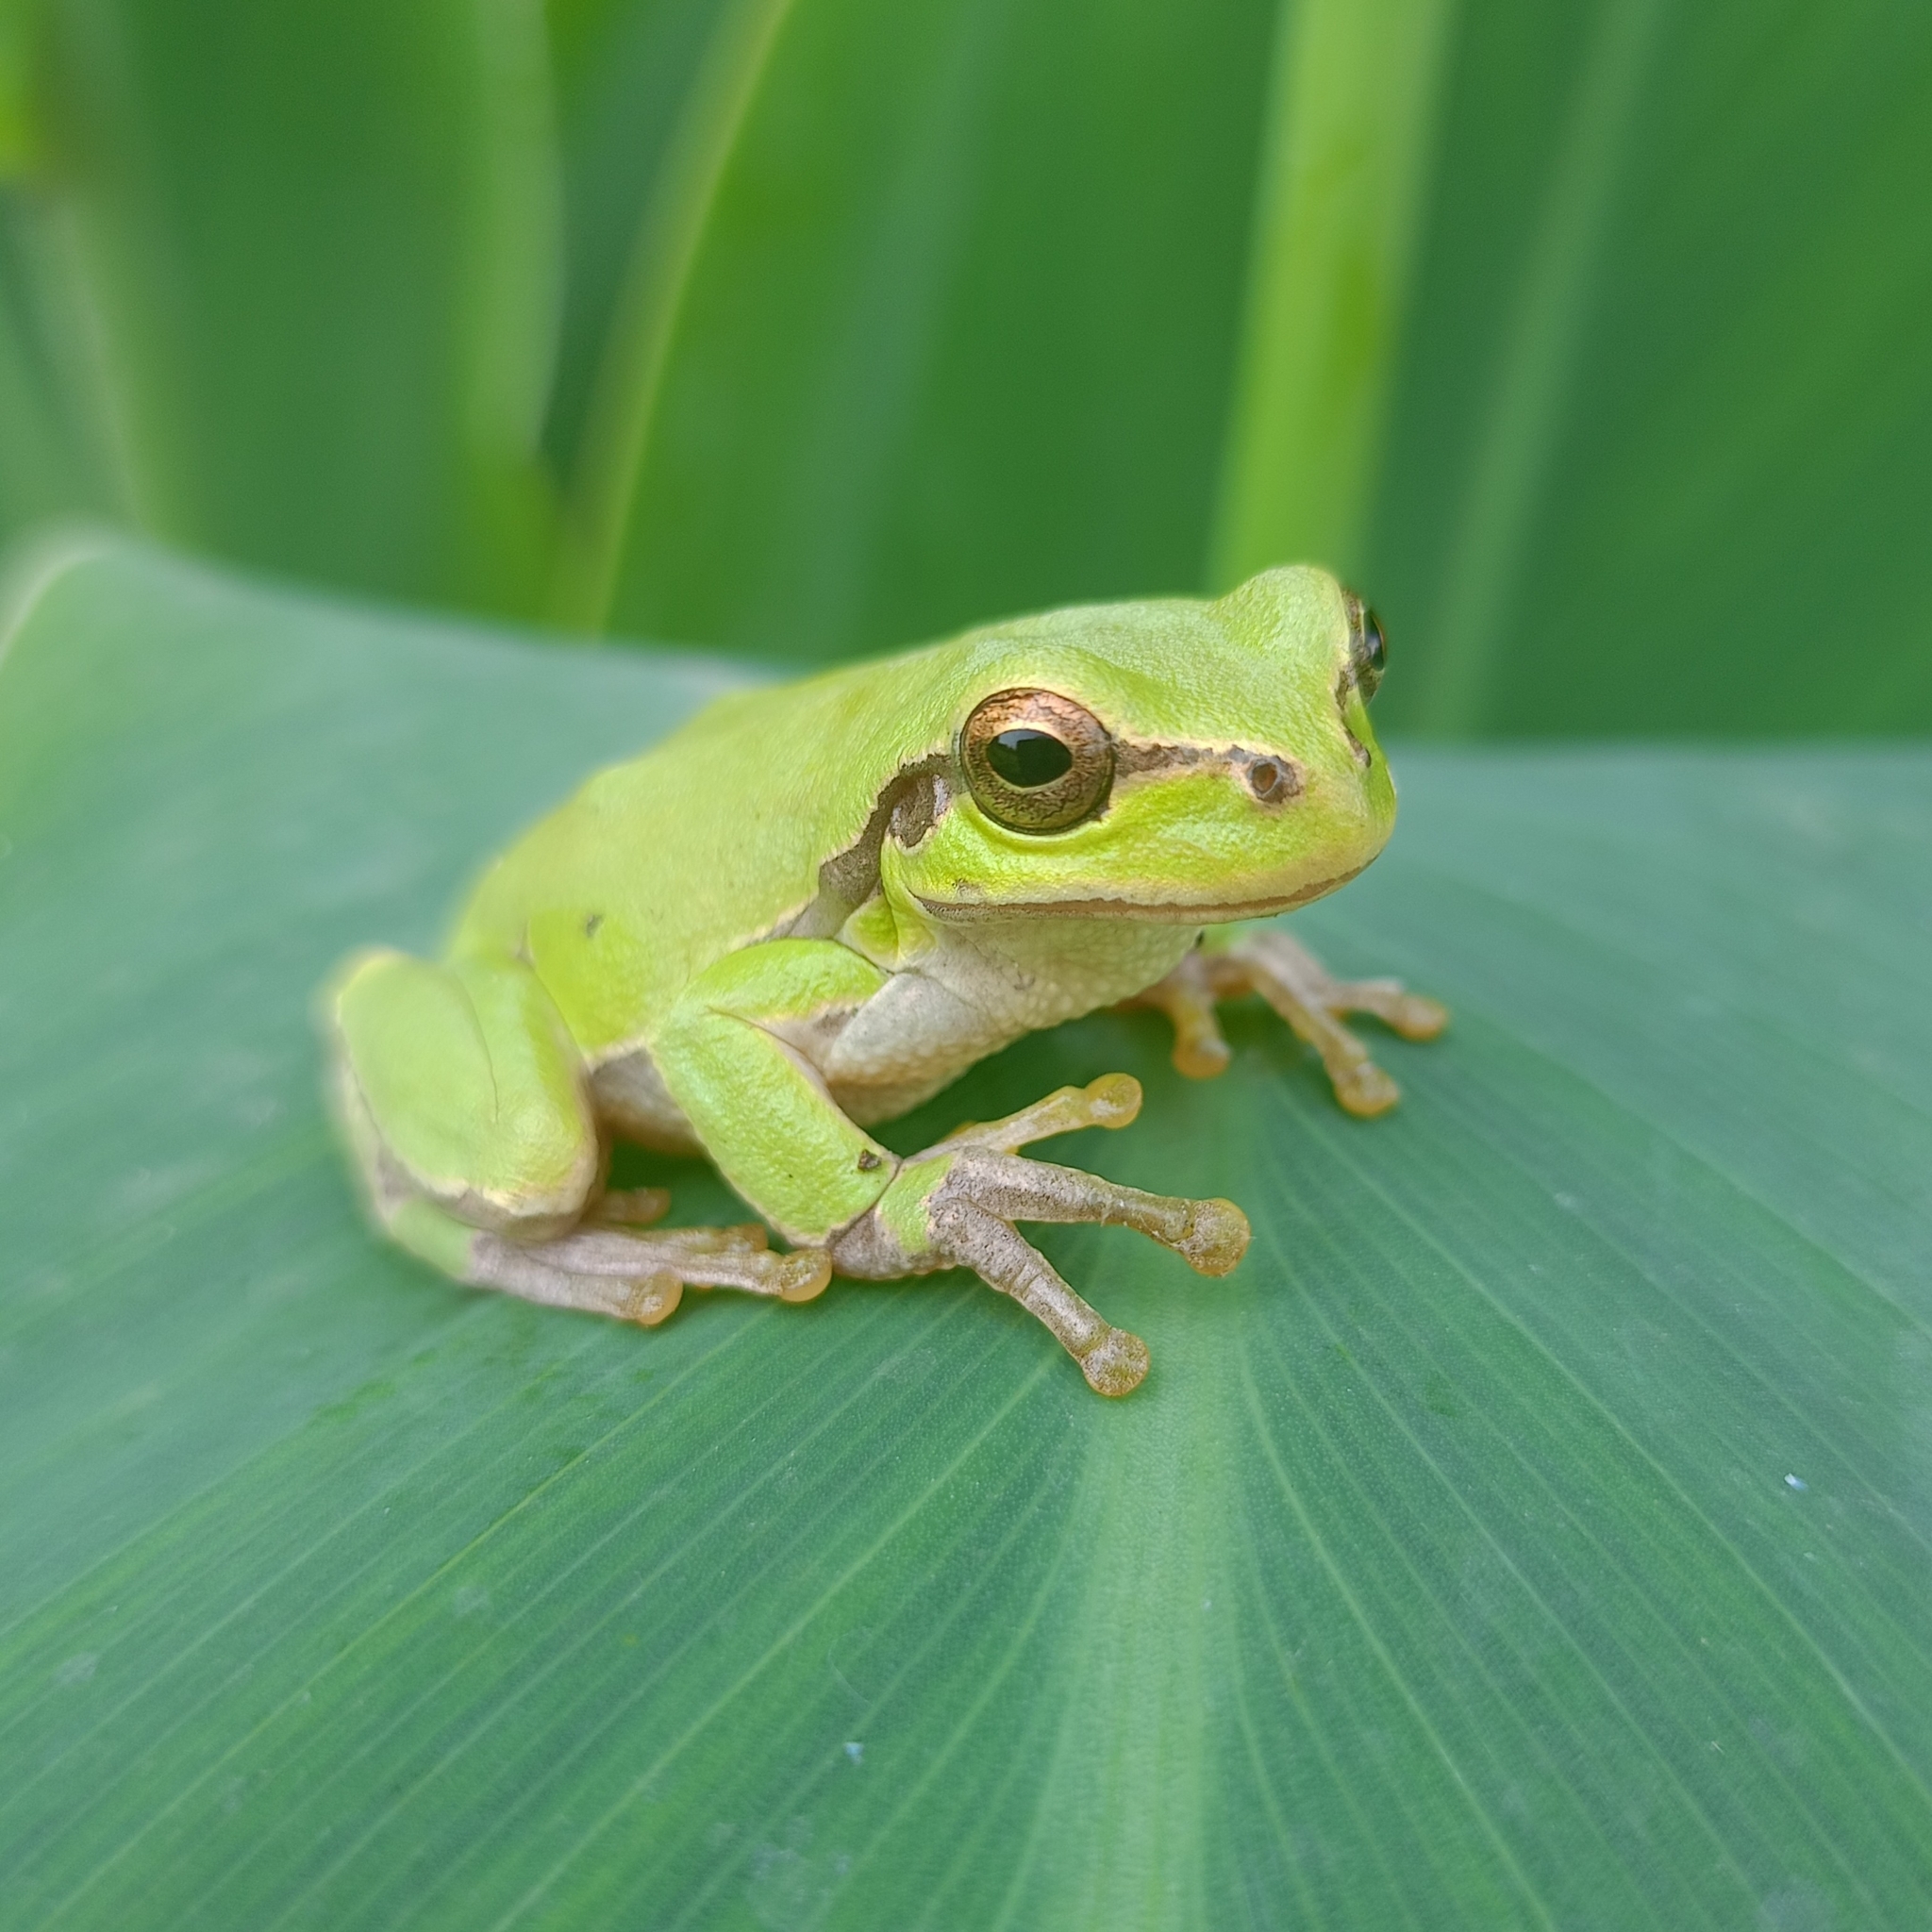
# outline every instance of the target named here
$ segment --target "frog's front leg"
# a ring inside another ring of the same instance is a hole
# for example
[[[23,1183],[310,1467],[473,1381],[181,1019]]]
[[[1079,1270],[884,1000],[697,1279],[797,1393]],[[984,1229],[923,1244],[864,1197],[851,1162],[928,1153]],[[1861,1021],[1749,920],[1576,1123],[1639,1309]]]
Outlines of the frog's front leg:
[[[886,974],[835,941],[774,941],[728,957],[695,981],[651,1045],[664,1081],[726,1179],[792,1241],[824,1246],[841,1274],[886,1280],[962,1264],[1032,1311],[1077,1359],[1091,1386],[1110,1396],[1127,1393],[1147,1372],[1145,1344],[1101,1318],[1013,1228],[1016,1221],[1094,1222],[1126,1225],[1174,1249],[1203,1274],[1225,1274],[1247,1246],[1248,1224],[1233,1204],[1155,1195],[1016,1155],[1019,1145],[1087,1125],[1124,1126],[1140,1108],[1139,1086],[1124,1075],[1061,1091],[1005,1121],[965,1127],[934,1147],[903,1162],[850,1121],[834,1102],[808,1052],[885,984]]]
[[[544,1303],[654,1324],[674,1311],[685,1287],[729,1287],[799,1301],[822,1291],[830,1274],[824,1254],[772,1255],[762,1226],[641,1231],[669,1206],[661,1191],[601,1191],[605,1149],[588,1106],[579,1057],[541,981],[515,959],[467,959],[438,966],[393,952],[373,951],[349,961],[325,995],[325,1022],[332,1040],[337,1101],[375,1217],[399,1243],[456,1279]]]
[[[1370,1117],[1394,1107],[1400,1095],[1395,1082],[1371,1058],[1368,1049],[1341,1021],[1346,1014],[1368,1013],[1405,1038],[1423,1041],[1439,1036],[1448,1022],[1447,1010],[1435,1000],[1409,992],[1392,977],[1346,982],[1333,978],[1311,954],[1278,927],[1218,927],[1166,977],[1126,1004],[1161,1009],[1174,1024],[1174,1065],[1186,1076],[1206,1079],[1224,1072],[1231,1057],[1215,1012],[1216,1002],[1257,992],[1305,1042],[1316,1049],[1341,1108],[1357,1116]]]

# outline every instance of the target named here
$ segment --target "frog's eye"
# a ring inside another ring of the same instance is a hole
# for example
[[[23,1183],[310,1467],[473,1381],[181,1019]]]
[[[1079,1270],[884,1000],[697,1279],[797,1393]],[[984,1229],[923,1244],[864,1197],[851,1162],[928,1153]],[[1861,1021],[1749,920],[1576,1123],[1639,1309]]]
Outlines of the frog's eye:
[[[1373,700],[1386,667],[1386,641],[1380,622],[1372,607],[1350,591],[1345,593],[1350,627],[1350,666],[1353,681],[1359,690],[1365,704]]]
[[[1109,794],[1115,759],[1110,737],[1099,721],[1076,702],[1042,690],[1008,690],[986,698],[973,710],[960,734],[960,760],[974,799],[991,819],[1011,830],[1045,834],[1067,828],[1097,810]]]

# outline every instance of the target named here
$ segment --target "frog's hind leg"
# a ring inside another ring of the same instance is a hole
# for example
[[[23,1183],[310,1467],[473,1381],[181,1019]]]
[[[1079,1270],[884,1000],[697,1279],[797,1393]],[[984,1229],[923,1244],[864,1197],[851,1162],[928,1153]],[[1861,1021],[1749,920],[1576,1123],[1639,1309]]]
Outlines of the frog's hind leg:
[[[577,1053],[541,982],[516,960],[469,960],[443,967],[385,951],[352,959],[328,994],[325,1017],[334,1043],[336,1099],[376,1218],[399,1243],[458,1281],[654,1325],[674,1311],[685,1287],[728,1287],[791,1300],[810,1299],[830,1277],[824,1253],[770,1254],[762,1227],[643,1230],[669,1207],[661,1189],[601,1192],[606,1151],[587,1101]]]
[[[1358,1117],[1378,1115],[1397,1104],[1400,1089],[1342,1021],[1347,1014],[1370,1014],[1407,1040],[1427,1041],[1441,1033],[1449,1016],[1440,1002],[1408,992],[1396,979],[1338,980],[1310,953],[1277,926],[1243,931],[1190,954],[1169,976],[1126,1004],[1157,1008],[1168,1015],[1175,1027],[1173,1064],[1189,1077],[1209,1077],[1224,1070],[1230,1056],[1215,1012],[1216,1002],[1257,992],[1320,1058],[1341,1107]]]
[[[1020,1157],[1015,1149],[1031,1141],[1091,1125],[1123,1127],[1138,1114],[1141,1091],[1132,1077],[1116,1074],[1083,1089],[1065,1088],[1004,1121],[964,1126],[902,1169],[911,1205],[923,1208],[923,1227],[906,1227],[906,1208],[889,1198],[834,1244],[834,1258],[842,1273],[897,1273],[895,1251],[912,1251],[922,1241],[936,1259],[968,1267],[1041,1320],[1080,1365],[1089,1385],[1103,1395],[1124,1395],[1140,1384],[1149,1366],[1148,1350],[1139,1338],[1106,1322],[1016,1230],[1015,1222],[1091,1223],[1127,1226],[1174,1251],[1201,1274],[1222,1275],[1237,1265],[1249,1241],[1248,1223],[1232,1202],[1156,1195],[1080,1171]]]
[[[605,1154],[585,1096],[575,1048],[543,986],[527,968],[511,958],[433,964],[392,951],[372,949],[348,961],[325,994],[324,1019],[333,1048],[334,1098],[377,1217],[390,1227],[403,1205],[423,1201],[472,1227],[539,1239],[573,1227],[600,1184]]]

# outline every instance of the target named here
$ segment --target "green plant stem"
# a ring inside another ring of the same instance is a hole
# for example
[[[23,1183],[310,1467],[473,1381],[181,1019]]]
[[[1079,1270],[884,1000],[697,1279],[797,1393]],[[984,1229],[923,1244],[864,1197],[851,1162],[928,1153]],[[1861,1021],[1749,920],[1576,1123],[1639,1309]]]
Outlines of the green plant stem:
[[[1225,461],[1208,575],[1219,589],[1274,562],[1308,558],[1349,571],[1358,559],[1417,238],[1454,7],[1448,0],[1285,0],[1278,31],[1270,130],[1264,143],[1243,337],[1225,441]]]

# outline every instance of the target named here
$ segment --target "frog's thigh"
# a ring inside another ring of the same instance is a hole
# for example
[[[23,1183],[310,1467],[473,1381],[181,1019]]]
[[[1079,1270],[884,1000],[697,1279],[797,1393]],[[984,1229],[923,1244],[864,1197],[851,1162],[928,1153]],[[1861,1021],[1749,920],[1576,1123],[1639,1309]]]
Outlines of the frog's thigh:
[[[423,1204],[466,1226],[535,1238],[575,1222],[599,1175],[600,1147],[582,1088],[577,1055],[557,1010],[535,974],[516,961],[473,960],[437,966],[395,952],[378,950],[351,960],[327,999],[342,1108],[378,1213],[406,1241]],[[451,1257],[430,1252],[428,1257],[447,1267],[462,1241],[452,1228]]]
[[[887,974],[835,941],[785,940],[749,947],[716,963],[691,985],[649,1043],[663,1081],[725,1179],[791,1241],[819,1244],[872,1207],[893,1172],[893,1158],[839,1108],[807,1052],[815,1037],[827,1037],[886,983]]]

